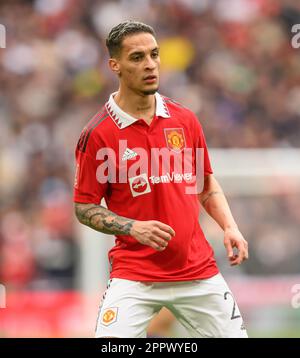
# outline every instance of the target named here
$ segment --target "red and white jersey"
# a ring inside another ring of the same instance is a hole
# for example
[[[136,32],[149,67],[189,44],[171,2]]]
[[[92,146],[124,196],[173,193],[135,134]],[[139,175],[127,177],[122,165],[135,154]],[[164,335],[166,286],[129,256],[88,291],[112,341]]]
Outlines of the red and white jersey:
[[[182,281],[209,278],[218,272],[212,249],[205,237],[199,224],[200,205],[193,180],[197,170],[196,153],[200,152],[203,169],[202,177],[212,173],[204,135],[197,117],[189,110],[171,100],[156,93],[156,114],[149,126],[144,120],[134,118],[123,111],[115,102],[113,93],[104,107],[87,125],[82,132],[76,150],[76,158],[77,164],[74,191],[74,201],[80,203],[90,203],[99,204],[104,197],[108,208],[118,215],[137,220],[158,220],[172,227],[176,234],[170,241],[166,249],[160,252],[141,244],[134,238],[128,235],[116,236],[116,244],[108,254],[111,265],[111,278],[121,278],[142,281]]]

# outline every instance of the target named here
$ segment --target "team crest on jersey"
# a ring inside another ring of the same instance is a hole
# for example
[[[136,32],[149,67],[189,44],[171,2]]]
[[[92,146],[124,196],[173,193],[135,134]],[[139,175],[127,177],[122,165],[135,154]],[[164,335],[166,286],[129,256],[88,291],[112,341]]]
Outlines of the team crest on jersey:
[[[107,308],[103,313],[102,317],[101,322],[103,325],[108,326],[113,323],[117,320],[118,310],[118,308],[116,307],[110,307],[112,308]]]
[[[178,153],[180,152],[185,148],[186,144],[185,139],[184,132],[183,128],[167,128],[169,129],[164,129],[166,142],[168,148],[173,151]]]

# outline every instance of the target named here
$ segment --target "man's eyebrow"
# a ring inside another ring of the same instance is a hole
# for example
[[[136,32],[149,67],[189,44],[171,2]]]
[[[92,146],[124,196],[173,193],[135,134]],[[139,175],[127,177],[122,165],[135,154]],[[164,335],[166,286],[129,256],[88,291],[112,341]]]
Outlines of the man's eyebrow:
[[[142,51],[135,51],[131,53],[130,52],[129,56],[136,55],[142,55],[146,52]],[[151,52],[156,51],[160,50],[159,49],[159,47],[154,47],[156,48],[151,49]]]
[[[129,56],[135,55],[139,54],[137,55],[144,54],[144,51],[135,51],[131,53],[130,52]]]

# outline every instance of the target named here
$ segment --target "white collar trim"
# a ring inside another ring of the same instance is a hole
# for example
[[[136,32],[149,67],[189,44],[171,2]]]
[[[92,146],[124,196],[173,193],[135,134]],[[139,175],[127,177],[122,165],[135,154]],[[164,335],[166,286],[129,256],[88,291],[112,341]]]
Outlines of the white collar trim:
[[[105,106],[110,116],[114,121],[117,126],[121,129],[122,129],[132,124],[138,120],[138,119],[131,116],[122,110],[116,103],[114,99],[114,97],[117,92],[115,92],[111,94],[109,99]],[[160,116],[164,118],[170,118],[170,115],[166,104],[163,98],[160,94],[156,92],[155,94],[156,104],[156,116]]]

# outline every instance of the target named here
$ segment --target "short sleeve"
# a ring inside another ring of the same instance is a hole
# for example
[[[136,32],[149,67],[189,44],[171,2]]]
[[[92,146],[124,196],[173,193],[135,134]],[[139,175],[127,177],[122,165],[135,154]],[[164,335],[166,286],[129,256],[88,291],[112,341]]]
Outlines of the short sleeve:
[[[94,135],[85,130],[83,130],[79,139],[75,152],[76,162],[76,166],[74,186],[74,202],[100,204],[101,200],[105,195],[108,188],[108,183],[99,182],[97,179],[97,169],[101,162],[97,158],[97,152],[103,145],[99,139],[96,140]]]
[[[210,161],[208,150],[206,143],[206,141],[202,127],[197,117],[194,114],[195,127],[194,134],[194,138],[195,148],[199,148],[204,150],[203,155],[204,153],[204,174],[205,176],[213,173],[213,172]]]

